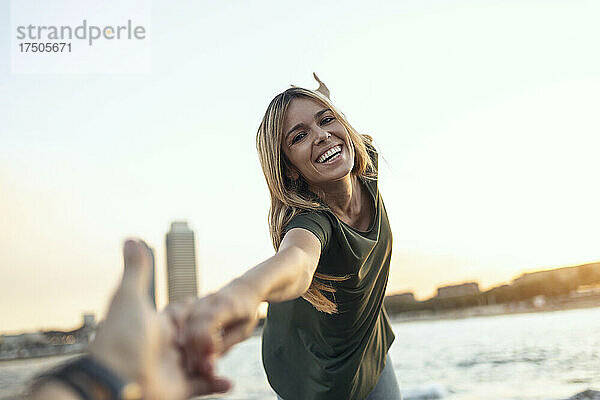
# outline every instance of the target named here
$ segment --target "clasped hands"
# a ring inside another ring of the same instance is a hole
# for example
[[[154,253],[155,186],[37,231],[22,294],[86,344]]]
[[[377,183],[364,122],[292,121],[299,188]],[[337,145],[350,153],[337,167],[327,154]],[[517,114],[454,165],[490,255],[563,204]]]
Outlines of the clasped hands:
[[[127,380],[139,383],[146,399],[171,399],[175,400],[228,391],[232,385],[230,381],[215,375],[215,361],[234,345],[248,337],[258,323],[257,312],[261,300],[252,288],[246,285],[240,280],[235,280],[219,291],[205,297],[171,305],[159,314],[154,310],[147,296],[151,264],[149,249],[144,242],[137,240],[127,240],[123,246],[124,268],[123,279],[112,300],[103,326],[98,330],[95,341],[90,345],[89,354],[113,370]]]

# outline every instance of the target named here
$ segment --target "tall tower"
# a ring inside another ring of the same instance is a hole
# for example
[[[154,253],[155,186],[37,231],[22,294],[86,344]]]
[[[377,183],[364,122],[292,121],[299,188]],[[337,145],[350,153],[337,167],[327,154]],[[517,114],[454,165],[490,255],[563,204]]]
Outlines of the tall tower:
[[[155,278],[155,256],[154,251],[153,249],[149,247],[149,249],[151,257],[151,266],[150,283],[148,289],[148,294],[151,302],[155,310],[156,308],[156,301]]]
[[[187,222],[182,221],[172,222],[170,230],[166,236],[167,265],[168,285],[168,293],[169,303],[179,301],[191,296],[197,296],[197,290],[196,263],[194,232],[188,228]]]

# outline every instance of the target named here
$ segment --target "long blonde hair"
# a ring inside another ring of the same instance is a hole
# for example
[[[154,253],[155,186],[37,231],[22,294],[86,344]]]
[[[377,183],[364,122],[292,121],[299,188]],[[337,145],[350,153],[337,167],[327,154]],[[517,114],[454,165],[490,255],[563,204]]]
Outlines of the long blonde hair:
[[[312,99],[330,109],[336,118],[346,128],[355,151],[354,165],[352,173],[370,179],[375,173],[373,164],[367,150],[367,145],[371,144],[372,140],[370,136],[360,134],[353,129],[343,114],[332,104],[330,100],[319,92],[297,87],[293,87],[276,96],[268,106],[257,133],[256,144],[261,165],[271,197],[271,205],[269,213],[269,228],[274,249],[278,250],[281,243],[284,229],[294,216],[304,211],[311,210],[325,210],[326,208],[315,193],[309,190],[308,185],[301,175],[297,180],[292,180],[288,175],[291,166],[289,161],[282,151],[283,135],[283,125],[285,114],[289,105],[294,98],[303,97]],[[335,289],[323,281],[341,281],[349,278],[349,276],[338,277],[319,273],[315,273],[309,289],[302,297],[313,305],[317,310],[331,314],[338,312],[337,305],[325,296],[324,292],[334,293]]]

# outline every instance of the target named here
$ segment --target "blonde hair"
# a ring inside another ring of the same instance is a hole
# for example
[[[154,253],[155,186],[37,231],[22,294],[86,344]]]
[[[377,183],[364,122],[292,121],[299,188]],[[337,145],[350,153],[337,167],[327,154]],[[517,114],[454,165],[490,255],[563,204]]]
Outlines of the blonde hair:
[[[330,100],[319,92],[297,87],[293,87],[276,96],[268,106],[257,133],[256,144],[261,165],[271,197],[271,205],[268,219],[271,238],[274,248],[278,250],[283,238],[283,231],[292,218],[303,211],[328,209],[319,200],[318,195],[312,192],[301,175],[297,180],[293,180],[289,177],[290,163],[282,150],[284,117],[289,105],[294,98],[301,97],[313,99],[331,110],[335,117],[346,129],[355,151],[354,165],[352,173],[366,178],[372,178],[376,172],[366,147],[371,144],[372,138],[367,135],[362,135],[352,128],[343,114],[332,104]],[[324,281],[345,281],[349,276],[338,277],[319,273],[315,273],[309,289],[302,297],[313,305],[317,310],[331,314],[338,312],[337,304],[325,297],[324,292],[335,293],[335,289]]]

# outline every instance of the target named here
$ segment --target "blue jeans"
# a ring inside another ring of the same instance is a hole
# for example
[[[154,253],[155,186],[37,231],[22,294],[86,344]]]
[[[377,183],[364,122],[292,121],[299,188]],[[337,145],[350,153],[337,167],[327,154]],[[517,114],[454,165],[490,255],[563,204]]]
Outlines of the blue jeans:
[[[365,400],[402,400],[402,398],[389,354],[386,356],[386,365],[374,389],[370,393]],[[280,396],[276,395],[278,400],[283,400]]]
[[[402,400],[402,398],[395,374],[389,353],[386,358],[386,366],[382,372],[377,384],[367,397],[366,400]]]

